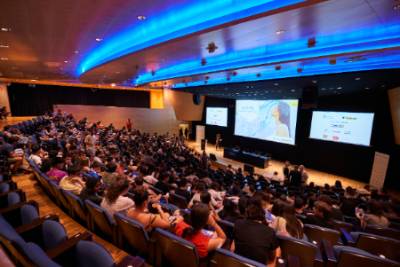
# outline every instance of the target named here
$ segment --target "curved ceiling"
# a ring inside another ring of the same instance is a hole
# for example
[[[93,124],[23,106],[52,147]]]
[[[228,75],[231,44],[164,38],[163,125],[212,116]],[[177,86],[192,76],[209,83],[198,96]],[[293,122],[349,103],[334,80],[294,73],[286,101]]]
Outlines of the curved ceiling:
[[[206,2],[193,0],[156,0],[152,1],[122,0],[80,0],[73,4],[65,0],[14,0],[0,2],[0,77],[52,81],[66,81],[95,84],[106,84],[115,83],[127,86],[143,86],[184,88],[190,86],[260,80],[374,69],[396,68],[400,67],[400,13],[398,0],[332,0],[327,1],[283,0],[215,0]]]

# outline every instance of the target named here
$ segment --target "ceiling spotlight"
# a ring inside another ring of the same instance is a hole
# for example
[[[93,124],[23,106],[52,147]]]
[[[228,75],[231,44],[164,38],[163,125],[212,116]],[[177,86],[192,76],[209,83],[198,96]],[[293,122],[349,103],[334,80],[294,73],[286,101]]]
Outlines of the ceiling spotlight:
[[[142,15],[138,15],[140,16],[137,16],[137,19],[141,21],[146,20],[146,16]]]
[[[295,93],[293,92],[297,91],[295,89],[291,89],[291,92]]]
[[[336,90],[341,90],[343,88],[340,86],[336,88],[338,89]]]
[[[7,57],[1,57],[0,60],[5,61],[9,60],[8,59]]]
[[[356,77],[355,80],[358,81],[362,79],[360,77]]]
[[[206,48],[206,51],[207,49],[209,53],[214,53],[218,48],[218,46],[213,42],[211,42],[211,44],[210,42]]]
[[[114,87],[116,86],[116,83],[111,83],[111,86]]]
[[[279,83],[274,83],[274,86],[279,86]]]
[[[68,63],[70,61],[66,60],[65,59],[64,63]]]
[[[285,30],[277,30],[276,33],[277,35],[281,35],[281,34],[285,33]]]
[[[313,38],[309,38],[307,44],[308,48],[310,48],[315,47],[317,42],[316,41],[315,37],[311,37]]]
[[[104,39],[100,38],[97,38],[95,40],[98,42],[100,42]]]
[[[75,54],[79,54],[79,50],[75,50],[74,52]]]
[[[7,32],[11,31],[11,28],[2,27],[1,30],[3,32]]]
[[[312,80],[312,83],[316,84],[317,82],[317,80]]]
[[[31,79],[32,82],[36,82],[38,80],[34,79]]]
[[[11,46],[8,45],[0,44],[0,48],[8,48]]]
[[[371,89],[368,87],[363,88],[366,90],[367,90]]]

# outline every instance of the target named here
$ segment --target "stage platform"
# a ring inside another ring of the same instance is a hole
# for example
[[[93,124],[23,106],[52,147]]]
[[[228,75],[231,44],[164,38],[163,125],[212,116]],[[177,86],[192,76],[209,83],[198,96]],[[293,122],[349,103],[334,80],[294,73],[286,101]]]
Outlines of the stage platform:
[[[317,185],[323,185],[326,183],[333,185],[337,179],[342,182],[343,187],[350,186],[354,188],[362,188],[367,184],[349,178],[336,175],[311,169],[310,169],[305,166],[307,171],[309,175],[308,183],[313,182]],[[207,154],[212,153],[216,155],[217,160],[217,164],[221,164],[221,167],[226,167],[229,163],[234,168],[243,168],[244,164],[240,162],[230,159],[223,157],[223,148],[216,150],[214,144],[207,144],[206,149]],[[267,177],[272,176],[273,172],[277,171],[280,176],[284,175],[282,173],[284,162],[278,161],[273,159],[273,154],[272,157],[267,168],[261,168],[255,167],[255,173],[260,174]],[[187,145],[192,148],[199,152],[201,152],[200,144],[193,141],[186,141]]]

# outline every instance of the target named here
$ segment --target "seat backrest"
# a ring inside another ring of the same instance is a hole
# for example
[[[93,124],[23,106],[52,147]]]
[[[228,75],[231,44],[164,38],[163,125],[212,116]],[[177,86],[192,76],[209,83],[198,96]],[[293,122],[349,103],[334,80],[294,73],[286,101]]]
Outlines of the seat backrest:
[[[367,252],[356,252],[351,250],[353,250],[350,246],[349,248],[342,250],[338,256],[337,254],[338,260],[337,267],[359,266],[366,267],[371,267],[384,266],[391,267],[393,266],[400,267],[400,264],[391,260],[386,259],[370,254]]]
[[[40,248],[37,244],[29,242],[22,245],[21,248],[22,254],[31,261],[34,265],[28,265],[31,266],[37,266],[56,267],[61,267],[61,266],[49,258],[42,248]]]
[[[10,192],[7,196],[7,200],[8,206],[10,206],[18,203],[21,202],[21,197],[19,193],[17,192],[19,191],[12,191],[14,192]]]
[[[161,258],[161,266],[187,267],[195,267],[199,266],[199,259],[198,255],[197,250],[194,244],[167,231],[157,228],[154,234],[158,248],[162,255]]]
[[[360,233],[356,242],[356,247],[364,250],[370,253],[378,256],[381,255],[385,256],[387,258],[400,262],[400,241],[395,239],[364,233]]]
[[[20,210],[21,221],[22,225],[29,224],[40,217],[39,214],[38,208],[35,206],[30,204],[26,204],[22,206]]]
[[[387,227],[383,227],[368,225],[365,229],[366,232],[374,234],[381,236],[383,236],[400,240],[400,230],[395,229]]]
[[[224,249],[218,249],[214,252],[213,256],[210,261],[209,267],[221,267],[225,266],[234,267],[265,267],[265,264],[260,263],[241,256],[239,255]]]
[[[62,192],[65,198],[68,202],[70,206],[71,206],[73,211],[76,216],[83,221],[86,221],[87,219],[85,207],[81,199],[77,196],[71,192],[64,190],[62,190]]]
[[[286,259],[290,256],[297,256],[299,259],[302,267],[310,267],[314,266],[314,263],[316,259],[320,258],[320,253],[317,245],[311,243],[306,241],[284,236],[278,236],[278,238],[282,254],[282,258]]]
[[[233,240],[234,236],[234,224],[232,222],[224,220],[219,220],[218,223],[219,225],[223,230],[227,237],[228,238],[232,240]]]
[[[332,245],[336,245],[338,243],[340,236],[340,232],[336,230],[331,229],[322,227],[315,225],[305,224],[304,227],[304,231],[310,242],[315,242],[319,244],[320,244],[322,240],[326,240],[330,242],[331,244]]]
[[[338,231],[340,231],[342,229],[347,230],[345,231],[350,232],[352,231],[354,226],[353,225],[353,224],[342,221],[337,220],[333,220],[333,228]]]
[[[42,226],[42,236],[44,243],[45,250],[54,248],[63,242],[67,240],[67,234],[63,225],[56,221],[50,220],[45,220]]]
[[[7,182],[4,182],[0,183],[0,193],[5,193],[9,191],[10,189],[10,184]]]
[[[136,252],[140,254],[147,254],[149,247],[149,237],[142,224],[137,221],[133,219],[128,217],[121,213],[117,213],[113,215],[118,226],[119,233],[121,237],[123,237],[125,241],[129,243]]]
[[[188,205],[186,198],[177,194],[173,193],[170,193],[169,198],[169,203],[170,203],[180,208],[181,209],[186,209]]]
[[[95,227],[96,227],[102,232],[106,235],[112,238],[113,236],[114,227],[114,223],[111,218],[107,211],[98,205],[89,200],[85,200],[85,204],[93,222]]]
[[[106,249],[96,242],[90,241],[80,240],[76,246],[76,256],[77,267],[112,267],[115,265],[114,261],[112,257]]]

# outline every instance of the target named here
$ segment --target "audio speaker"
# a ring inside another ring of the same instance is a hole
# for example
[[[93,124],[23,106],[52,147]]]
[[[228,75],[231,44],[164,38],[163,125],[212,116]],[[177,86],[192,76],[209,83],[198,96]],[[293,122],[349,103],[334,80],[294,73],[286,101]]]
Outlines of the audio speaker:
[[[201,96],[198,94],[193,94],[193,103],[196,105],[200,105],[201,103]]]
[[[302,107],[303,109],[307,109],[316,108],[318,104],[318,87],[314,86],[303,87],[302,98]]]
[[[216,155],[212,153],[210,153],[209,156],[210,160],[213,161],[217,161]]]

